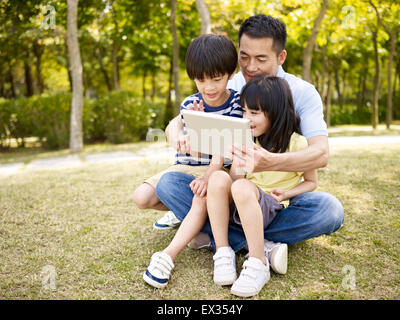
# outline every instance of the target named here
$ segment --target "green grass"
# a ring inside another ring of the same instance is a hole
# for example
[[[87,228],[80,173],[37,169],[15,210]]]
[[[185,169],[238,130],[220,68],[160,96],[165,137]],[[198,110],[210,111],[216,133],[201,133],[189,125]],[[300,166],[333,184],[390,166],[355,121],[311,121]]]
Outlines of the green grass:
[[[10,176],[0,176],[0,299],[238,299],[231,295],[228,288],[214,285],[212,279],[212,252],[207,250],[194,250],[186,248],[179,257],[167,288],[160,291],[145,284],[142,277],[152,253],[165,247],[173,237],[175,231],[154,231],[151,224],[164,213],[153,210],[138,210],[132,203],[132,192],[145,178],[168,166],[164,161],[154,165],[154,159],[109,164],[85,164],[75,169],[30,171],[24,170]],[[342,201],[345,209],[345,222],[342,228],[330,236],[321,236],[290,247],[288,271],[286,275],[271,274],[271,279],[255,299],[400,299],[400,145],[332,147],[329,166],[319,171],[319,189],[332,193]],[[41,270],[48,265],[54,266],[57,273],[55,291],[43,288]],[[355,269],[355,290],[343,286],[348,275],[342,271],[349,265]],[[238,254],[238,268],[244,260],[244,254]],[[101,152],[111,150],[105,146],[100,146]],[[122,148],[137,148],[133,144]]]

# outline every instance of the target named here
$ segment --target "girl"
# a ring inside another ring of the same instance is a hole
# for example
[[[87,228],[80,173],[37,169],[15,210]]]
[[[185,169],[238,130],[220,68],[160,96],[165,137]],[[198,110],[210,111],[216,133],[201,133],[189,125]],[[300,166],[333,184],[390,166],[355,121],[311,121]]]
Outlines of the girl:
[[[264,253],[264,231],[279,212],[289,203],[289,199],[302,193],[313,191],[317,185],[317,174],[316,170],[304,172],[275,172],[271,171],[246,174],[240,172],[243,165],[238,158],[233,155],[233,163],[229,176],[226,172],[220,171],[214,172],[209,179],[207,205],[208,213],[216,248],[216,252],[214,256],[214,283],[222,285],[232,285],[231,293],[240,296],[246,297],[256,295],[270,278],[268,261]],[[244,112],[244,117],[250,120],[250,125],[253,135],[260,146],[254,145],[255,149],[261,147],[271,152],[279,153],[296,151],[307,147],[307,141],[300,133],[300,120],[295,111],[289,86],[284,79],[276,77],[260,76],[248,82],[241,93],[240,102]],[[229,245],[228,232],[228,226],[230,222],[241,226],[246,238],[249,251],[249,258],[245,261],[239,279],[236,273],[235,253]]]

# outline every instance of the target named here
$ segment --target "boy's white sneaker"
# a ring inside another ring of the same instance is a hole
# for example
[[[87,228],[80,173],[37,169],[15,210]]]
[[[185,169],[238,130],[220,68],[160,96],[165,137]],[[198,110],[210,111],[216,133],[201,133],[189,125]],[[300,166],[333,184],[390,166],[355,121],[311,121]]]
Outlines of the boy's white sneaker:
[[[159,288],[164,288],[168,283],[171,272],[174,267],[174,263],[169,255],[163,252],[157,252],[152,255],[149,266],[148,266],[147,270],[143,273],[143,277],[144,281],[154,287]]]
[[[243,263],[243,268],[238,279],[234,283],[231,288],[231,293],[238,296],[243,297],[248,297],[253,296],[259,293],[265,284],[269,281],[270,277],[269,264],[267,259],[267,265],[265,265],[259,258],[250,257]]]
[[[168,211],[167,213],[153,224],[153,226],[155,229],[164,230],[171,229],[176,227],[180,225],[181,222],[175,215],[172,211]]]
[[[217,251],[213,257],[214,263],[214,272],[213,279],[215,284],[220,285],[230,285],[235,282],[237,278],[236,267],[236,260],[235,253],[231,247],[220,247]]]

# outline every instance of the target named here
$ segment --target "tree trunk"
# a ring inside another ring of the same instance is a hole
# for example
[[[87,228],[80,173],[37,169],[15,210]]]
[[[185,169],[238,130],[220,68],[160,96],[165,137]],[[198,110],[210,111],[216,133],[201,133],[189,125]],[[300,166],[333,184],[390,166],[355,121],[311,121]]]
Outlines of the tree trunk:
[[[119,35],[119,28],[118,21],[116,15],[114,7],[113,10],[113,19],[115,31],[114,31],[112,47],[112,60],[113,70],[112,68],[113,84],[114,90],[119,90],[120,88],[119,70],[118,59],[119,43],[118,39]]]
[[[335,84],[338,97],[338,103],[342,109],[343,106],[342,103],[342,96],[340,86],[340,80],[339,73],[338,69],[335,69]]]
[[[179,40],[177,30],[176,20],[176,16],[177,0],[171,0],[171,27],[173,39],[173,77],[174,81],[175,99],[175,114],[178,114],[180,110],[180,104],[181,96],[180,98],[179,79]]]
[[[386,125],[387,129],[390,129],[390,126],[392,122],[393,116],[393,92],[392,73],[393,59],[396,53],[395,49],[397,32],[393,30],[390,34],[390,48],[389,52],[387,73],[388,81],[388,94],[387,98],[386,119]]]
[[[36,42],[34,42],[33,47],[33,52],[36,58],[35,62],[36,66],[36,78],[37,86],[39,94],[42,94],[44,90],[44,83],[42,74],[41,69],[41,59],[43,52],[43,50],[40,45]]]
[[[77,10],[78,12],[78,0],[68,0],[67,5],[67,32],[68,54],[70,61],[72,84],[72,98],[71,111],[70,134],[70,151],[73,153],[78,153],[83,148],[82,125],[83,102],[82,79],[82,65],[78,37]]]
[[[112,90],[112,85],[106,69],[104,65],[102,57],[102,53],[99,47],[96,47],[95,53],[97,57],[99,63],[100,69],[104,77],[108,91],[109,92],[113,91]]]
[[[332,84],[332,72],[329,72],[328,75],[328,81],[326,97],[326,103],[325,101],[326,107],[326,111],[325,118],[328,129],[331,125],[330,115],[331,111],[331,102]]]
[[[196,0],[196,6],[200,16],[201,20],[201,34],[207,34],[211,33],[211,21],[209,11],[206,4],[205,4],[204,0]]]
[[[329,6],[329,0],[323,0],[322,6],[320,11],[314,23],[311,35],[303,52],[303,57],[302,78],[307,81],[311,83],[311,72],[312,54],[321,23]]]
[[[170,65],[170,69],[168,81],[168,94],[166,103],[165,110],[163,117],[163,121],[164,127],[166,127],[171,119],[172,119],[174,114],[173,109],[174,109],[173,106],[171,98],[172,83],[173,73],[173,62],[171,57]]]
[[[34,93],[33,79],[32,76],[31,66],[28,61],[25,60],[24,63],[24,72],[25,78],[26,92],[26,96],[29,97],[33,95]],[[29,60],[29,57],[28,58]]]
[[[16,92],[14,78],[12,67],[12,64],[9,57],[7,57],[8,67],[8,78],[10,85],[11,97],[15,99],[16,97]]]
[[[374,48],[375,68],[375,73],[373,85],[373,97],[371,121],[373,129],[375,130],[376,129],[379,122],[378,108],[379,106],[379,98],[380,76],[380,70],[379,55],[378,50],[377,35],[378,31],[372,31],[373,43]]]

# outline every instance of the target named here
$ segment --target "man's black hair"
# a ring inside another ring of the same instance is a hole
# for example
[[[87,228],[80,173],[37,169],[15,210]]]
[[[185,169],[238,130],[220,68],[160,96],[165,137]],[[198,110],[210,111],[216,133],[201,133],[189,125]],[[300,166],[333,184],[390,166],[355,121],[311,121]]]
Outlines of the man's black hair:
[[[243,34],[245,34],[251,38],[273,38],[273,48],[277,55],[283,50],[285,49],[287,36],[286,27],[285,23],[278,19],[264,14],[258,14],[250,17],[242,23],[239,30],[238,39],[240,46],[240,40]]]
[[[230,76],[235,72],[237,65],[237,60],[238,58],[236,49],[232,41],[225,36],[208,34],[209,35],[203,35],[191,41],[186,53],[186,68],[189,78],[193,80],[196,79],[203,80],[205,76],[212,78],[227,74]]]

